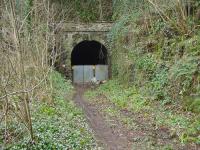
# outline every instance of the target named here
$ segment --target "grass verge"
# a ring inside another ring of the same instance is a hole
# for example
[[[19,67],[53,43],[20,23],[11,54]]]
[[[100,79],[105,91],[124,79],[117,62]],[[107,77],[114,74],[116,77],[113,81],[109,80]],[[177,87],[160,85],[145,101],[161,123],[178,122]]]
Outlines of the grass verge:
[[[200,144],[200,118],[199,114],[191,113],[193,112],[186,111],[180,106],[174,103],[165,105],[159,101],[153,101],[143,96],[142,92],[137,90],[135,87],[125,87],[119,84],[118,80],[112,80],[107,83],[101,86],[95,90],[91,90],[85,93],[85,95],[91,102],[95,100],[100,95],[105,95],[109,102],[113,104],[116,107],[109,107],[104,109],[104,112],[110,116],[116,118],[122,122],[127,125],[128,128],[133,128],[134,122],[133,115],[142,115],[142,121],[148,121],[155,125],[155,128],[168,128],[170,132],[170,137],[178,137],[178,138],[182,144],[191,143],[196,144]],[[120,115],[122,111],[128,112],[130,115],[126,116]]]

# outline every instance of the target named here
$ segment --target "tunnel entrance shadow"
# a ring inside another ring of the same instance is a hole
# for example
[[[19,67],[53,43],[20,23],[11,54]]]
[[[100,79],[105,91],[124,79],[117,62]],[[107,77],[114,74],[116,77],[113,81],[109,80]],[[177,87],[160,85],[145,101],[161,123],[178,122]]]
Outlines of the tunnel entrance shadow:
[[[86,40],[81,42],[75,46],[72,52],[71,58],[71,62],[72,66],[77,65],[96,65],[100,64],[105,65],[107,64],[107,50],[104,45],[96,41],[88,41]]]
[[[108,79],[108,64],[107,51],[106,47],[102,44],[96,41],[89,41],[85,40],[87,41],[83,41],[76,45],[73,50],[71,56],[71,62],[73,73],[73,83],[86,83],[90,82],[94,78],[99,81]]]

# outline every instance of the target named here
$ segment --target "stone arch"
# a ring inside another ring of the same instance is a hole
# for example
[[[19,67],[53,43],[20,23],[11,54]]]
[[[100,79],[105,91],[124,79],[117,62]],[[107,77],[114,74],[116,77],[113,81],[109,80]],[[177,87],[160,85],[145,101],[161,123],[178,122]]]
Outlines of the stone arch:
[[[57,31],[55,35],[56,43],[60,43],[62,47],[61,52],[58,54],[62,55],[66,54],[67,58],[62,62],[63,63],[59,62],[59,66],[64,67],[59,71],[62,73],[69,79],[72,79],[72,72],[73,70],[71,64],[71,54],[75,46],[81,42],[85,40],[92,41],[90,40],[97,41],[105,46],[107,50],[107,58],[109,70],[109,78],[111,73],[110,69],[111,65],[111,53],[108,45],[107,36],[108,32],[109,32],[113,25],[112,22],[99,22],[86,24],[82,23],[68,22],[66,23],[60,24],[57,29]],[[65,72],[61,71],[65,69]]]

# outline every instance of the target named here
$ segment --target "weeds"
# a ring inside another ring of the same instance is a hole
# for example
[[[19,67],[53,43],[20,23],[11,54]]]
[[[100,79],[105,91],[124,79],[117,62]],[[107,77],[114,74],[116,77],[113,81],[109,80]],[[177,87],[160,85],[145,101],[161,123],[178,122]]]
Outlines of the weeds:
[[[97,98],[100,104],[103,101],[100,99],[98,99],[98,95],[104,94],[107,99],[107,103],[109,102],[116,107],[108,107],[103,110],[103,112],[112,118],[117,118],[117,120],[121,122],[130,129],[138,128],[138,124],[134,123],[139,114],[141,115],[140,118],[144,121],[145,119],[149,121],[153,124],[155,124],[155,129],[164,127],[170,130],[169,136],[178,137],[180,141],[184,144],[188,142],[197,143],[198,145],[199,139],[199,117],[192,113],[185,112],[178,107],[176,103],[162,105],[162,102],[158,101],[157,102],[149,100],[149,98],[141,95],[145,95],[134,87],[126,87],[120,84],[120,81],[116,80],[112,80],[107,83],[101,86],[95,91],[88,91],[85,96],[89,99],[91,103]],[[124,110],[130,112],[130,116],[124,116],[121,112]]]
[[[53,99],[50,103],[38,101],[34,101],[32,104],[32,112],[33,130],[35,131],[34,138],[34,143],[30,143],[29,136],[25,132],[6,146],[5,149],[64,149],[89,149],[94,148],[95,150],[96,145],[85,119],[84,119],[82,111],[77,108],[72,102],[71,100],[73,92],[73,88],[69,81],[64,80],[61,75],[56,72],[53,72],[49,81],[53,83],[53,96],[52,94]],[[17,129],[18,126],[14,125],[13,127]]]
[[[197,28],[198,24],[195,20],[195,14],[198,14],[199,6],[199,2],[195,1],[183,1],[179,0],[171,1],[167,1],[149,0],[145,2],[141,1],[135,1],[136,5],[130,5],[134,3],[128,0],[127,0],[123,2],[117,0],[114,6],[117,8],[114,12],[114,16],[118,19],[109,34],[109,39],[111,42],[112,55],[113,75],[117,78],[119,78],[124,85],[136,87],[141,91],[143,91],[149,99],[162,101],[162,104],[179,103],[193,95],[199,95],[199,79],[200,75],[199,70],[199,32]],[[192,108],[192,99],[190,103],[184,103],[189,105],[188,108]],[[119,105],[124,105],[123,102],[118,101]]]

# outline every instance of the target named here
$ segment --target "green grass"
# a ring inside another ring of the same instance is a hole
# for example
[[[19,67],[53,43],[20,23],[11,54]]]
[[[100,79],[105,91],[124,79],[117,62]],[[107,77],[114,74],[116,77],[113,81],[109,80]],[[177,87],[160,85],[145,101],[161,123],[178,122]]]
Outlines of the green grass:
[[[133,88],[135,87],[130,87],[128,88],[122,85],[116,80],[112,80],[101,86],[98,90],[99,90],[98,92],[105,94],[109,99],[111,102],[115,104],[118,108],[122,109],[126,109],[131,111],[135,111],[136,112],[145,107],[146,108],[148,101],[143,97],[139,94],[138,93],[137,89]]]
[[[44,149],[53,150],[72,149],[76,150],[89,149],[96,149],[96,144],[91,131],[88,126],[81,110],[77,108],[71,100],[73,91],[73,88],[70,82],[63,79],[61,75],[55,72],[50,76],[50,81],[52,82],[53,88],[52,98],[53,100],[51,104],[44,102],[38,101],[34,101],[32,105],[32,114],[33,128],[35,139],[34,144],[30,143],[29,135],[27,134],[24,135],[14,143],[9,144],[6,149],[19,150],[25,149],[38,150]]]
[[[134,87],[126,87],[120,84],[118,80],[111,80],[101,86],[96,90],[89,91],[84,94],[91,102],[96,98],[98,98],[98,94],[102,94],[106,96],[110,102],[117,108],[109,107],[103,111],[108,115],[116,118],[128,126],[128,128],[135,126],[134,121],[131,117],[124,116],[120,114],[120,110],[127,110],[134,113],[138,113],[142,114],[144,118],[149,118],[157,126],[164,126],[170,129],[171,133],[177,135],[182,143],[192,142],[199,143],[200,139],[200,119],[197,114],[186,112],[180,110],[172,109],[178,107],[178,104],[174,103],[169,107],[163,105],[161,101],[153,101],[143,96],[143,94]]]

